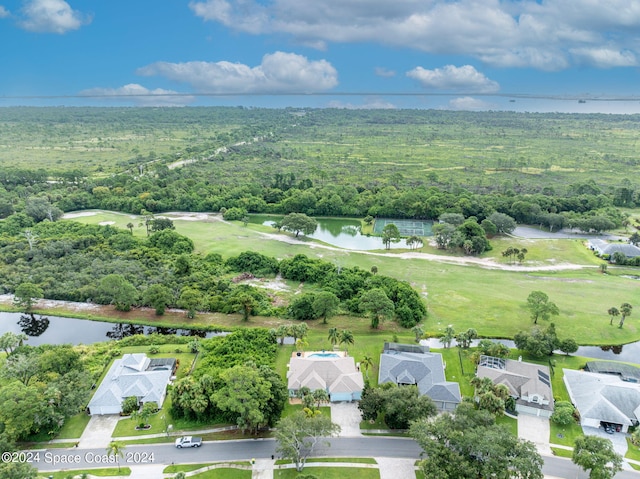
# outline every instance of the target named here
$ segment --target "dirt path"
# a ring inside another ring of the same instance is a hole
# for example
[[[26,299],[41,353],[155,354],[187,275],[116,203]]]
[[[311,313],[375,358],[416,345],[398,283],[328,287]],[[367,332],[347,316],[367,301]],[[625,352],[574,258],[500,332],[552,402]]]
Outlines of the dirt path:
[[[303,245],[312,249],[319,248],[332,251],[342,252],[346,251],[373,256],[390,257],[402,259],[415,259],[433,261],[450,264],[478,266],[487,269],[528,272],[543,271],[555,271],[578,270],[589,266],[569,263],[554,264],[551,259],[549,264],[527,265],[509,265],[496,262],[494,258],[484,258],[451,256],[417,252],[394,253],[390,252],[375,252],[363,250],[349,250],[316,242],[304,241],[281,234],[258,232],[262,237],[294,245]],[[227,223],[219,214],[196,213],[182,212],[166,212],[156,217],[166,217],[173,220],[194,221],[219,221]],[[66,213],[63,218],[71,218],[98,214],[101,210]],[[127,215],[133,218],[133,215]]]
[[[462,257],[416,252],[392,253],[384,253],[359,250],[347,250],[350,252],[374,256],[389,257],[404,259],[419,259],[459,265],[472,265],[481,267],[487,269],[494,269],[510,271],[521,271],[525,272],[542,271],[552,271],[575,270],[581,269],[588,266],[568,263],[541,265],[509,265],[498,263],[492,258]],[[333,251],[348,251],[341,248],[314,242],[312,243],[303,241],[283,235],[260,232],[260,234],[270,239],[296,245],[304,245],[310,247],[311,249],[320,248]]]

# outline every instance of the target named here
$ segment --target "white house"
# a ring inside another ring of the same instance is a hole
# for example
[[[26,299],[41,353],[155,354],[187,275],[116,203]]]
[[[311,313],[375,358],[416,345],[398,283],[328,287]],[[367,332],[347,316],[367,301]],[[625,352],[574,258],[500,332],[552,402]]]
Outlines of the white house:
[[[599,256],[606,255],[613,256],[614,253],[619,252],[623,254],[628,258],[634,258],[640,255],[640,248],[632,244],[626,243],[611,243],[598,239],[590,239],[587,243],[588,248],[596,252]]]
[[[158,408],[162,406],[166,393],[166,387],[174,372],[176,361],[172,358],[149,359],[145,354],[126,354],[120,359],[115,360],[88,405],[89,413],[93,415],[120,414],[124,399],[133,396],[137,398],[140,405],[147,402],[157,402]]]
[[[623,380],[620,376],[612,374],[604,374],[564,369],[564,382],[567,388],[571,401],[579,411],[582,425],[589,427],[599,428],[602,423],[609,423],[620,427],[621,432],[627,432],[629,426],[637,425],[640,418],[640,384]]]

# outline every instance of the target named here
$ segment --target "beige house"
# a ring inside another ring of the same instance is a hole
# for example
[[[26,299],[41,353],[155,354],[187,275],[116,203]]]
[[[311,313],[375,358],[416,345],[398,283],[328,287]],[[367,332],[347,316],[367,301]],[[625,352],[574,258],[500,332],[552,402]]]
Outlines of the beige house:
[[[480,378],[488,377],[495,384],[501,384],[505,385],[516,402],[516,412],[544,417],[550,417],[553,412],[554,406],[549,367],[536,364],[486,356],[481,356],[476,375]]]
[[[295,397],[299,389],[306,387],[313,391],[319,389],[326,390],[331,402],[360,400],[364,384],[362,375],[356,366],[353,357],[344,356],[339,353],[321,353],[307,353],[303,356],[293,356],[290,361],[287,373],[289,396]]]

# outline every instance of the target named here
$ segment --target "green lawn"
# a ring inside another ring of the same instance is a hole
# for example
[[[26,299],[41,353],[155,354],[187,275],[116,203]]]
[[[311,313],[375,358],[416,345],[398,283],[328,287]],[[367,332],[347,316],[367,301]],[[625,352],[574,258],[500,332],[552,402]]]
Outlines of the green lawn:
[[[556,448],[552,447],[551,449],[554,455],[560,457],[568,458],[572,458],[573,452],[572,450],[569,450],[561,448]]]
[[[214,469],[200,473],[189,476],[190,478],[205,479],[251,479],[252,475],[252,470],[246,470],[230,468],[220,468],[218,469]]]
[[[627,440],[628,448],[625,457],[631,459],[638,461],[640,461],[640,447],[637,447],[639,446],[633,444],[627,436]]]
[[[79,475],[83,473],[87,473],[94,476],[106,477],[113,476],[127,476],[131,475],[131,469],[127,467],[121,467],[120,469],[116,468],[103,468],[83,470],[70,470],[47,473],[40,473],[37,479],[47,479],[51,477],[54,479],[66,479],[71,474],[80,476]]]
[[[586,266],[579,270],[533,272],[486,269],[470,265],[456,265],[416,258],[402,260],[396,252],[364,253],[320,248],[310,249],[311,239],[304,244],[290,244],[267,238],[261,232],[274,233],[271,227],[233,222],[178,221],[174,222],[177,231],[192,238],[199,252],[218,252],[225,258],[249,249],[280,258],[288,258],[300,253],[346,266],[358,266],[368,271],[375,264],[380,273],[408,281],[427,298],[429,316],[423,328],[431,335],[439,335],[449,323],[459,332],[473,326],[483,337],[512,337],[519,330],[528,328],[532,325],[525,305],[528,294],[535,290],[545,291],[560,309],[560,315],[554,318],[559,337],[572,336],[579,344],[620,344],[640,339],[640,323],[630,319],[623,329],[609,326],[607,308],[633,301],[638,281],[615,274],[601,274],[596,266],[600,262],[576,240],[528,240],[534,243],[527,245],[531,252],[527,261],[546,265],[573,263]],[[329,326],[350,329],[356,334],[368,332],[368,320],[350,317],[334,317],[327,326],[313,321],[310,326],[325,336]],[[213,315],[199,314],[192,325],[229,327],[244,326],[237,315]],[[116,225],[131,221],[127,214],[101,213],[95,216],[78,217],[77,221],[89,222],[116,221]],[[246,325],[272,327],[282,322],[276,318],[252,317]],[[496,240],[495,249],[485,256],[503,262],[498,250],[511,244],[510,240]],[[168,314],[163,319],[150,318],[150,322],[185,321],[181,314]],[[383,324],[381,329],[388,331],[397,328],[392,324]],[[328,347],[328,342],[319,341],[318,346]],[[145,234],[134,229],[135,234]]]
[[[574,446],[576,438],[584,434],[582,428],[578,423],[574,423],[564,426],[562,426],[550,421],[550,444],[555,444],[572,447]]]
[[[190,472],[202,468],[216,464],[214,463],[203,463],[201,464],[187,464],[171,465],[166,467],[163,471],[163,473],[168,474],[180,472]],[[223,463],[226,465],[231,464],[235,464],[245,466],[249,466],[251,465],[249,461],[231,461]]]
[[[504,425],[514,437],[518,435],[517,426],[517,419],[505,415],[501,415],[496,417],[496,424]]]
[[[350,479],[379,479],[380,476],[378,468],[355,468],[333,467],[305,467],[302,474],[312,474],[323,479],[343,479],[347,477]],[[283,469],[281,470],[275,470],[273,475],[274,479],[296,479],[300,474],[294,469]]]
[[[75,439],[80,438],[81,435],[89,421],[91,416],[83,411],[65,420],[65,422],[59,433],[54,437],[57,439]]]
[[[174,474],[178,472],[189,472],[205,467],[212,465],[212,463],[203,463],[201,464],[187,464],[171,465],[164,468],[163,473],[167,474],[172,473]]]
[[[184,431],[215,428],[225,426],[229,424],[217,424],[203,423],[182,418],[173,418],[170,413],[171,405],[171,399],[168,394],[162,408],[158,413],[151,416],[148,422],[151,426],[151,429],[145,430],[136,430],[137,421],[127,418],[119,420],[113,434],[114,437],[139,436],[150,434],[162,433],[166,431],[166,425],[172,424],[172,433],[175,434],[180,431]]]

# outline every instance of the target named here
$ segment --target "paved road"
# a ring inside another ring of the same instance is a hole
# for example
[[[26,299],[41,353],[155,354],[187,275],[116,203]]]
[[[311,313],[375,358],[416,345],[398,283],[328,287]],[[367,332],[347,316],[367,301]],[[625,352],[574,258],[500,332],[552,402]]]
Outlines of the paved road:
[[[177,450],[172,444],[152,445],[132,445],[125,447],[125,458],[120,459],[120,466],[133,466],[149,464],[193,463],[269,458],[275,453],[275,441],[271,439],[205,442],[201,448]],[[319,447],[313,456],[352,457],[393,457],[418,458],[422,450],[412,439],[381,437],[364,437],[362,438],[335,438],[331,440],[331,447]],[[104,449],[56,449],[31,452],[40,455],[31,463],[41,471],[47,471],[65,469],[80,469],[96,467],[115,467],[113,456],[107,457]],[[588,474],[580,470],[569,460],[545,455],[543,471],[547,475],[567,479],[588,479]],[[616,479],[640,479],[640,473],[629,471],[624,471],[616,475]]]

